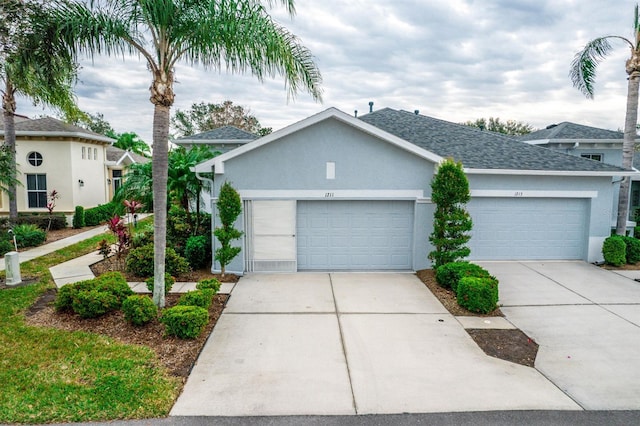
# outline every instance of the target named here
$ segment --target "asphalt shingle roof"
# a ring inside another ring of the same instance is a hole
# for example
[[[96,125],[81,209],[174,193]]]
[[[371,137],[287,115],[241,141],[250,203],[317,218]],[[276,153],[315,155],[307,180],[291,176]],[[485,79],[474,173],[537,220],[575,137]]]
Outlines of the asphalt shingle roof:
[[[92,136],[96,136],[104,138],[105,136],[77,126],[69,124],[57,119],[50,117],[44,117],[44,118],[15,121],[15,128],[16,132],[24,131],[53,132],[83,133]],[[0,120],[0,130],[4,130],[4,123]]]
[[[519,140],[524,141],[546,139],[623,139],[624,135],[623,132],[609,130],[587,126],[569,122],[563,122],[556,125],[551,125],[546,128],[518,137]]]
[[[527,144],[498,133],[476,129],[472,127],[453,123],[405,111],[401,111],[385,108],[360,117],[365,122],[403,139],[444,158],[450,157],[463,163],[464,167],[479,169],[499,169],[557,171],[579,171],[602,172],[622,171],[622,168]]]
[[[109,146],[106,150],[107,161],[118,161],[127,151],[113,146]],[[129,151],[129,155],[133,158],[136,163],[146,163],[152,160],[140,155],[133,152]]]
[[[224,126],[212,130],[176,139],[176,141],[187,140],[254,140],[258,138],[258,136],[252,133],[240,129],[234,126]]]

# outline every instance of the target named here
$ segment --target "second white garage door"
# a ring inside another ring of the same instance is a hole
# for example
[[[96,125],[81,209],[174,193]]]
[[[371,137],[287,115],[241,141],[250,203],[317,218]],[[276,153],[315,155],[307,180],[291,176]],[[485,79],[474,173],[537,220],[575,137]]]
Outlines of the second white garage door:
[[[412,268],[414,202],[406,201],[297,201],[297,250],[298,270],[408,270]]]
[[[468,209],[474,221],[471,241],[468,245],[471,249],[470,260],[516,260],[539,259],[584,259],[587,246],[586,240],[588,233],[588,213],[589,201],[585,199],[543,198],[477,198],[470,201]]]

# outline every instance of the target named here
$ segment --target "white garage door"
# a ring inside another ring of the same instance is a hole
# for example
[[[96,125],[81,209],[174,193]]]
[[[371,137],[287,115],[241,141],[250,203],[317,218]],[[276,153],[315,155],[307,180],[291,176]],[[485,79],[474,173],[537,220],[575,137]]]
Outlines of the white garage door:
[[[412,268],[412,245],[414,202],[406,201],[299,201],[297,207],[297,254],[299,270],[407,270]]]
[[[586,239],[588,234],[588,213],[589,201],[584,199],[542,198],[477,198],[470,201],[468,208],[474,222],[471,240],[469,244],[471,251],[470,260],[515,260],[538,259],[584,259],[587,247]]]

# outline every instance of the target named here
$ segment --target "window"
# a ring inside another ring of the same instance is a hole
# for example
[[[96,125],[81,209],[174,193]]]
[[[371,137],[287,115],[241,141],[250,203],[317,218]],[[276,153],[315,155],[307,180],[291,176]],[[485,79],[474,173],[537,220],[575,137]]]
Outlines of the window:
[[[91,160],[92,156],[92,151],[90,146],[88,149],[88,159]]]
[[[28,154],[27,158],[29,163],[33,166],[37,167],[41,165],[43,161],[43,159],[42,155],[38,152],[32,152]]]
[[[586,154],[581,154],[581,157],[597,161],[602,162],[602,159],[603,155],[601,154],[594,154],[588,153]]]
[[[113,183],[113,189],[114,193],[118,191],[122,184],[122,170],[114,170],[112,171]]]
[[[85,159],[86,157],[86,148],[84,147],[82,147],[82,159]]]
[[[94,160],[95,160],[99,159],[96,157],[98,157],[97,152],[97,148],[95,148],[93,149],[94,153]]]
[[[47,195],[46,174],[27,174],[27,183],[28,205],[29,208],[46,208],[47,202]]]

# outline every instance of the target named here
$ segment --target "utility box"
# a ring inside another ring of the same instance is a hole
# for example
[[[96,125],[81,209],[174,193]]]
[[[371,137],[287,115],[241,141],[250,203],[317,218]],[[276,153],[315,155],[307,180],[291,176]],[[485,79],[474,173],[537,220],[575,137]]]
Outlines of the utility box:
[[[5,260],[6,282],[7,286],[17,285],[22,282],[21,278],[19,256],[19,252],[13,251],[5,254],[4,258]]]

